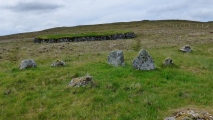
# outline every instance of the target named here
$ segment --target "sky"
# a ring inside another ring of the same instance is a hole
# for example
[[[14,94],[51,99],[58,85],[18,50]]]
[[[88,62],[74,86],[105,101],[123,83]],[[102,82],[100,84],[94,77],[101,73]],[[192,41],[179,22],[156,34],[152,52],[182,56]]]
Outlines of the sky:
[[[209,21],[213,21],[213,4],[212,0],[0,0],[0,36],[19,33],[38,31],[50,28],[66,26],[66,27],[82,25],[100,24],[118,22],[140,21],[143,20],[155,20],[174,19],[189,20],[206,22]]]

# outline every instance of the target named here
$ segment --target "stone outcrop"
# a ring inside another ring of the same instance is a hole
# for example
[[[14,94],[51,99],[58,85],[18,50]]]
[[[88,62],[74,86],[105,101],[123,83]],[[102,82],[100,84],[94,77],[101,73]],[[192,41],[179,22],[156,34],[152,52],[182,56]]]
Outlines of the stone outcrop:
[[[135,69],[142,70],[151,70],[155,69],[155,67],[154,62],[152,58],[148,53],[146,50],[142,49],[139,53],[137,57],[135,58],[133,62],[133,66]]]
[[[114,66],[125,66],[124,58],[123,51],[121,50],[116,50],[118,51],[113,51],[109,53],[108,59],[108,63]]]
[[[163,119],[165,120],[176,120],[175,117],[167,117],[165,118]]]
[[[204,110],[198,110],[189,109],[185,110],[182,110],[176,113],[171,117],[167,117],[163,119],[165,120],[213,120],[213,115],[208,112]]]
[[[126,39],[135,38],[135,36],[134,32],[130,32],[126,33],[121,33],[112,35],[102,36],[92,36],[76,37],[66,37],[51,39],[36,38],[34,39],[34,43],[53,43],[68,42],[75,42],[90,41],[95,41],[110,40],[122,39]]]
[[[180,51],[188,53],[192,51],[190,46],[188,45],[186,45],[182,47],[181,46]]]
[[[19,68],[22,69],[31,68],[35,68],[36,66],[36,64],[34,60],[32,59],[25,59],[27,60],[22,60],[20,65]]]
[[[173,65],[173,60],[172,59],[168,57],[168,58],[165,59],[163,64],[166,66],[171,65]]]
[[[69,86],[72,87],[78,87],[85,86],[91,83],[92,83],[92,76],[83,76],[85,77],[75,78],[74,78],[70,81]]]
[[[64,62],[61,60],[56,60],[55,62],[50,65],[50,66],[54,67],[65,66],[66,65],[65,62]]]

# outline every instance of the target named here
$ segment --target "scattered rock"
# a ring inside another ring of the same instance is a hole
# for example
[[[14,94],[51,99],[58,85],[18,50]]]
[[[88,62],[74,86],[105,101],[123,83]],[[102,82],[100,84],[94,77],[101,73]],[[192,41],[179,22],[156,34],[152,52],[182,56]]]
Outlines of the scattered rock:
[[[187,53],[192,51],[190,46],[188,45],[186,45],[182,47],[179,49],[183,52],[187,52]]]
[[[74,78],[70,81],[69,86],[74,87],[86,86],[87,85],[91,83],[92,83],[92,76],[83,76],[85,77],[75,78]]]
[[[138,57],[135,58],[133,62],[133,66],[135,69],[142,70],[151,70],[155,69],[155,67],[154,62],[152,58],[148,53],[146,50],[142,49],[139,53]]]
[[[167,117],[163,120],[213,120],[213,118],[212,114],[210,114],[207,112],[202,110],[198,110],[189,109],[185,110],[182,110],[174,114],[175,115],[171,117]]]
[[[166,66],[171,65],[173,65],[173,63],[172,59],[168,57],[169,58],[166,58],[163,64]]]
[[[64,61],[60,60],[57,59],[55,62],[50,65],[50,66],[54,67],[65,66],[66,65]]]
[[[108,59],[108,63],[114,66],[125,66],[124,59],[123,51],[121,50],[116,50],[118,51],[113,51],[109,53]]]
[[[163,120],[176,120],[175,117],[168,117]]]
[[[18,67],[21,69],[31,68],[35,68],[36,66],[36,64],[34,60],[32,59],[25,59],[27,60],[22,60],[21,63],[22,64]]]

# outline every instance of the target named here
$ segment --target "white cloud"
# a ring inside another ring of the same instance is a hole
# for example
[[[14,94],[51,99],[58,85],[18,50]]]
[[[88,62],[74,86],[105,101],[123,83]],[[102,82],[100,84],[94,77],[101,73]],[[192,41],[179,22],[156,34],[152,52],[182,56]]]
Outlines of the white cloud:
[[[163,19],[185,19],[205,21],[212,21],[213,17],[212,13],[213,11],[211,4],[213,2],[210,0],[198,0],[194,1],[190,0],[180,0],[178,1],[164,0],[125,0],[75,0],[14,0],[0,0],[0,35],[12,34],[15,33],[35,31],[54,27],[65,26],[72,26],[90,24],[95,24],[116,22],[141,20],[148,19],[154,20]]]

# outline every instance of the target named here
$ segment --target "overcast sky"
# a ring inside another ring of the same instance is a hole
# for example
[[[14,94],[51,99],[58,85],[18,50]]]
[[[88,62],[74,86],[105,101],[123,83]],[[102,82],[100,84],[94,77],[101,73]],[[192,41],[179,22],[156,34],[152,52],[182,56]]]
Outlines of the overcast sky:
[[[83,25],[104,23],[136,21],[143,20],[151,20],[174,19],[180,19],[200,21],[204,22],[213,20],[213,0],[0,0],[0,36],[5,35],[17,33],[36,31],[54,27]]]

